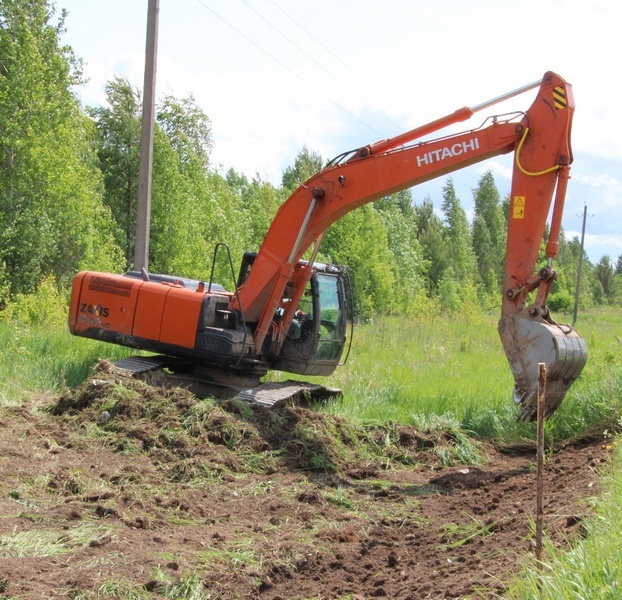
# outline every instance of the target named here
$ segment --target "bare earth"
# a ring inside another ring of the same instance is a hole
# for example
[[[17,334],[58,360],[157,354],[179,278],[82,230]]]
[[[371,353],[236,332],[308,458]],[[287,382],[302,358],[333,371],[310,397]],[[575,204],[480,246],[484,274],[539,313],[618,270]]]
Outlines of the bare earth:
[[[269,411],[229,403],[222,406],[198,401],[185,392],[167,392],[139,382],[123,382],[106,372],[105,364],[88,383],[57,398],[35,398],[0,411],[0,598],[258,598],[262,599],[485,598],[501,597],[514,572],[533,555],[532,523],[535,510],[535,455],[530,447],[503,452],[489,444],[480,448],[483,459],[479,467],[440,460],[460,442],[452,432],[423,433],[410,428],[361,428],[298,406]],[[588,499],[598,494],[599,472],[608,462],[602,439],[567,446],[548,458],[545,477],[545,532],[556,544],[565,544],[583,532],[582,522],[590,512]]]

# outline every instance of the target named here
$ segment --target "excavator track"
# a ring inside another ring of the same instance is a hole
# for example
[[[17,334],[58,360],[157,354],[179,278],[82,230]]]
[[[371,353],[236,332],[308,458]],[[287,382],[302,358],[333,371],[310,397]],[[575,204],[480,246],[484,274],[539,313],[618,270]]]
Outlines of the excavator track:
[[[260,383],[256,375],[247,375],[223,376],[222,372],[204,367],[195,367],[182,359],[166,356],[154,356],[148,357],[132,356],[115,362],[113,366],[124,374],[144,381],[149,384],[168,388],[179,387],[187,389],[200,398],[214,397],[220,399],[230,398],[270,408],[278,408],[286,405],[324,401],[341,396],[342,390],[317,384],[290,380],[282,382],[272,382]]]
[[[324,401],[341,396],[342,390],[317,384],[289,380],[284,382],[272,382],[264,383],[252,389],[244,390],[237,395],[236,399],[243,400],[251,403],[260,404],[272,408],[280,407],[292,403],[306,403]]]

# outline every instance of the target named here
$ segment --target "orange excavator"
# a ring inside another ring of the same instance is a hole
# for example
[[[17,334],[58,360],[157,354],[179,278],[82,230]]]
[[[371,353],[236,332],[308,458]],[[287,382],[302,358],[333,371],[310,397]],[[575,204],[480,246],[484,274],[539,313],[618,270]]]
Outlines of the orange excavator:
[[[539,363],[547,364],[546,417],[555,411],[587,360],[586,343],[572,327],[554,322],[545,303],[556,274],[551,264],[558,251],[562,214],[572,158],[570,139],[574,103],[570,84],[553,72],[547,72],[542,79],[479,105],[463,108],[412,131],[342,154],[297,188],[279,209],[258,252],[245,254],[233,292],[211,282],[137,271],[119,275],[85,271],[76,274],[71,295],[69,326],[71,333],[161,354],[125,359],[118,365],[136,374],[155,369],[218,395],[256,389],[262,377],[271,369],[304,375],[330,375],[338,365],[348,341],[348,301],[346,268],[314,262],[325,230],[341,217],[363,205],[494,156],[514,152],[501,316],[498,329],[515,381],[514,398],[519,407],[519,419],[532,420],[536,415]],[[472,117],[475,112],[537,87],[537,95],[529,110],[489,117],[478,128],[429,140],[432,133]],[[546,252],[548,264],[535,273],[538,255],[552,205]]]

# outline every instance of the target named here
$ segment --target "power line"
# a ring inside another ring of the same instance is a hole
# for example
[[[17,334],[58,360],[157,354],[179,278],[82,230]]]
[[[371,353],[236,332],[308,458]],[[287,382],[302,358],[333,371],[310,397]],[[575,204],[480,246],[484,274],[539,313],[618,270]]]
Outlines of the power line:
[[[316,37],[274,1],[270,0],[272,4],[309,37],[336,60],[361,81],[372,91],[378,93],[377,89],[370,85],[369,81],[353,69],[334,53]],[[477,185],[480,178],[470,175],[466,170],[459,173],[455,173],[451,176],[456,180],[466,185],[465,181],[469,179],[470,185]],[[402,108],[397,105],[389,98],[383,97],[385,101],[392,105],[402,116],[408,118],[409,114]],[[399,125],[398,125],[380,111],[366,102],[372,108],[390,122],[397,126],[401,132],[406,131]],[[385,133],[381,135],[385,138]],[[247,1],[243,0],[247,5]]]
[[[275,62],[282,68],[295,77],[319,95],[328,101],[350,117],[355,120],[381,138],[386,138],[386,132],[382,133],[347,109],[337,101],[293,70],[271,53],[206,4],[204,0],[197,0],[198,3],[252,45]],[[332,77],[338,79],[312,57],[284,34],[244,0],[241,1],[301,52],[325,71]],[[294,24],[300,28],[338,61],[359,78],[364,79],[354,71],[343,61],[327,48],[272,0],[272,4],[290,19]],[[454,179],[463,183],[468,179],[471,184],[477,181],[476,177],[465,171],[453,175]],[[369,106],[376,112],[403,131],[403,128],[370,104],[365,102]],[[395,107],[403,113],[399,107]]]
[[[309,31],[299,23],[288,13],[279,6],[274,0],[270,0],[291,22],[303,31],[317,44],[332,56],[335,60],[343,65],[351,73],[367,85],[369,85],[369,83],[363,76],[358,73],[337,56],[331,49],[326,46]],[[408,113],[402,108],[396,105],[392,100],[385,98],[385,100],[399,112],[402,117],[409,117]],[[394,123],[388,117],[376,109],[374,109],[391,122]],[[402,127],[399,125],[397,126],[403,131]],[[373,91],[378,92],[375,89]]]
[[[384,136],[370,125],[359,118],[332,98],[326,95],[323,91],[312,84],[290,68],[277,58],[254,41],[206,4],[201,0],[196,0],[199,4],[209,11],[229,27],[270,58],[291,74],[313,90],[318,94],[333,104],[338,108],[349,116],[357,121],[380,137]]]
[[[299,28],[309,37],[329,54],[349,71],[364,83],[368,83],[362,76],[355,71],[335,54],[318,39],[313,35],[275,2],[271,0],[271,3],[289,19],[293,23]],[[403,127],[395,122],[381,111],[377,108],[365,100],[362,101],[388,121],[394,125],[401,131],[405,131]],[[310,56],[296,44],[285,36],[289,41],[334,78],[343,84],[343,81],[339,79],[331,73]],[[406,112],[389,100],[388,100],[400,113],[403,116],[407,116]],[[246,0],[242,1],[249,6]],[[254,8],[250,7],[253,11],[257,12]],[[282,36],[283,34],[277,29]],[[351,89],[348,85],[346,88]]]

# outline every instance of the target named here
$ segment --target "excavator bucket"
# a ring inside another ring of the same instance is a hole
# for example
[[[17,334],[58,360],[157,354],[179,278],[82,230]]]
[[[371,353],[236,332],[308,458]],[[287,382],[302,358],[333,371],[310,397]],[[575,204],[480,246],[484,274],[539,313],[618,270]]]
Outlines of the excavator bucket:
[[[515,379],[514,400],[520,407],[519,420],[533,421],[537,416],[539,363],[545,363],[547,371],[545,394],[545,418],[549,417],[560,405],[568,389],[580,374],[587,360],[587,344],[570,325],[560,325],[548,317],[543,316],[537,307],[526,307],[516,314],[502,317],[498,328],[505,352]]]

